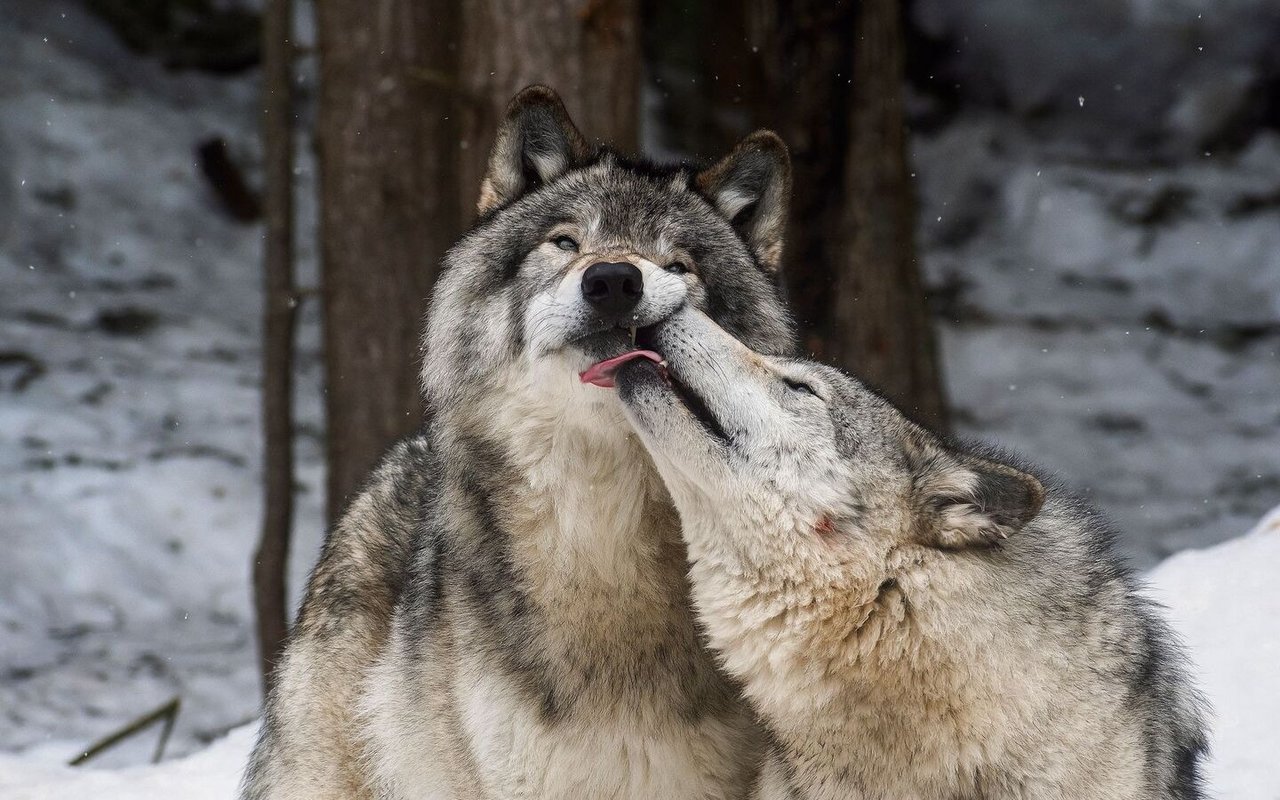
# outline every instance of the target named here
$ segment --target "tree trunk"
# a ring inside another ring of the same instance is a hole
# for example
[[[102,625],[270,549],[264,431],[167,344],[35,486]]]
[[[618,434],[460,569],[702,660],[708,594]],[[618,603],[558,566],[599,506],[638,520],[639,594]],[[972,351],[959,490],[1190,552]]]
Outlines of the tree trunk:
[[[463,218],[457,203],[460,153],[457,123],[456,44],[458,5],[450,0],[318,0],[317,15],[321,81],[318,117],[321,243],[327,388],[328,509],[335,519],[386,447],[394,440],[420,426],[422,412],[418,385],[420,329],[441,256],[462,230]]]
[[[588,133],[631,149],[637,140],[639,69],[635,0],[590,0],[586,2],[510,3],[495,0],[461,3],[436,0],[323,0],[317,3],[321,70],[319,130],[323,278],[324,282],[330,515],[336,516],[389,442],[420,424],[421,409],[417,378],[421,322],[441,256],[473,216],[488,149],[504,106],[517,91],[530,83],[547,83],[559,91]]]
[[[714,19],[718,31],[709,36],[706,61],[718,71],[707,81],[707,100],[721,120],[742,116],[750,127],[769,127],[779,132],[793,151],[793,202],[786,249],[784,273],[791,302],[801,326],[803,346],[817,357],[860,375],[921,421],[939,430],[946,427],[946,410],[932,327],[918,269],[914,244],[914,202],[907,162],[902,92],[905,41],[900,0],[750,0]]]
[[[639,53],[636,0],[597,0],[519,3],[490,0],[462,3],[434,0],[321,0],[317,3],[321,72],[319,123],[323,278],[324,282],[330,515],[336,516],[388,443],[420,424],[421,407],[417,381],[420,327],[441,256],[473,216],[488,150],[505,104],[524,85],[544,82],[559,91],[586,133],[631,150],[638,140]]]
[[[851,102],[846,107],[852,119],[843,178],[844,201],[839,220],[839,241],[850,246],[832,255],[842,259],[831,302],[833,315],[826,357],[864,375],[917,418],[938,430],[946,427],[946,408],[933,330],[921,278],[914,241],[915,205],[906,152],[907,146],[903,97],[905,39],[900,0],[861,0],[857,20],[852,69],[854,78]]]
[[[265,695],[270,693],[275,666],[287,634],[286,584],[285,579],[293,515],[292,378],[296,297],[293,275],[293,167],[292,46],[291,42],[292,0],[269,0],[264,13],[263,42],[264,62],[262,79],[266,230],[264,244],[264,306],[262,380],[262,403],[264,491],[263,526],[252,569],[260,665]]]
[[[634,151],[639,141],[640,62],[638,0],[552,0],[530,3],[501,0],[475,0],[464,3],[461,49],[460,82],[469,101],[462,114],[461,139],[466,150],[461,183],[462,201],[468,211],[475,208],[489,148],[506,105],[518,90],[535,83],[546,84],[559,93],[586,138],[603,141],[626,151]]]

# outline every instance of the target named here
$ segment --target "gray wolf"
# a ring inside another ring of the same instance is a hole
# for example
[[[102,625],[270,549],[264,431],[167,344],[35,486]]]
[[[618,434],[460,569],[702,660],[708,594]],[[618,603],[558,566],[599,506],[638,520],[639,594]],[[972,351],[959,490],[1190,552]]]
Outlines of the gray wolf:
[[[588,368],[629,351],[678,308],[699,308],[760,352],[779,353],[794,347],[793,326],[780,298],[778,275],[790,182],[788,153],[776,135],[758,131],[709,169],[653,166],[586,143],[553,91],[533,86],[513,99],[491,152],[475,225],[448,253],[429,309],[422,380],[429,419],[423,432],[395,446],[328,536],[281,665],[242,795],[251,800],[323,800],[327,798],[745,798],[759,768],[762,736],[747,705],[704,647],[690,606],[684,545],[670,497],[624,416],[602,373]]]
[[[1097,514],[1003,453],[961,448],[926,431],[856,380],[819,363],[756,353],[695,311],[683,310],[658,327],[647,348],[609,365],[629,416],[654,458],[679,510],[689,554],[695,607],[713,648],[766,724],[773,745],[758,797],[935,800],[1024,798],[1182,800],[1200,797],[1197,764],[1206,742],[1201,705],[1172,634],[1112,552],[1107,529]]]

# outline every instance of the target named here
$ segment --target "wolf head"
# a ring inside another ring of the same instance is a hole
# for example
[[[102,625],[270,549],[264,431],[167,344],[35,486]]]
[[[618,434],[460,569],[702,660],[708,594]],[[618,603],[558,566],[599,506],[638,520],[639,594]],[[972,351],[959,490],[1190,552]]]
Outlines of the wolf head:
[[[613,393],[580,382],[578,375],[590,365],[625,352],[678,309],[688,305],[705,311],[727,331],[765,353],[783,352],[793,347],[792,323],[781,301],[777,275],[787,208],[790,168],[786,148],[773,133],[756,132],[710,169],[698,172],[682,166],[664,168],[633,162],[609,150],[589,146],[552,90],[531,86],[512,100],[492,150],[480,194],[478,222],[447,255],[428,318],[423,379],[428,404],[439,414],[461,409],[493,414],[495,394],[531,413],[554,413],[568,419],[594,418],[610,404],[617,422],[622,422]]]
[[[622,365],[615,376],[626,411],[651,453],[684,518],[686,534],[739,536],[741,546],[749,548],[752,537],[768,537],[764,546],[811,558],[816,565],[841,563],[869,548],[881,553],[910,544],[944,551],[990,547],[1020,530],[1039,510],[1045,493],[1038,479],[1004,463],[950,447],[858,381],[834,369],[810,361],[763,355],[730,336],[704,315],[685,309],[664,323],[655,334],[652,347],[666,359],[666,368],[641,358]]]

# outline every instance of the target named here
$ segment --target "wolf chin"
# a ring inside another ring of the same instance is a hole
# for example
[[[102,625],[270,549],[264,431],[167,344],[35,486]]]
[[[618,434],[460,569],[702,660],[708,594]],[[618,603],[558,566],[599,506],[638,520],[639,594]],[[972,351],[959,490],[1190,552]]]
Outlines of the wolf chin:
[[[662,324],[648,342],[652,356],[623,362],[614,376],[629,415],[653,456],[681,514],[690,557],[694,601],[711,643],[769,730],[772,748],[758,798],[983,800],[1191,800],[1201,797],[1197,766],[1206,742],[1202,708],[1171,632],[1111,550],[1110,533],[1097,514],[1004,454],[960,448],[925,431],[856,380],[813,362],[766,356],[735,340],[704,315],[685,308]]]
[[[685,549],[672,501],[611,391],[583,383],[578,376],[591,365],[629,351],[679,308],[696,307],[761,353],[791,350],[794,329],[780,299],[778,274],[791,173],[786,148],[771,132],[753,133],[712,168],[656,167],[586,143],[551,90],[532,86],[513,99],[491,152],[475,225],[448,253],[428,313],[422,381],[429,418],[424,430],[393,447],[327,538],[282,662],[242,793],[248,800],[323,800],[327,798],[734,798],[746,796],[757,778],[762,738],[750,710],[703,646],[689,602]]]

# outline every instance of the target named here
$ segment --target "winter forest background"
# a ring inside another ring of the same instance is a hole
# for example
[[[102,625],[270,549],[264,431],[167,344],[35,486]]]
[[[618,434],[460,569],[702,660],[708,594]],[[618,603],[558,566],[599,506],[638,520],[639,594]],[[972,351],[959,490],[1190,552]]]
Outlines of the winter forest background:
[[[468,225],[493,128],[509,96],[532,81],[556,87],[584,134],[661,159],[715,158],[755,126],[776,128],[791,147],[797,175],[785,272],[808,352],[860,372],[933,426],[1009,445],[1064,477],[1117,521],[1125,549],[1144,570],[1182,550],[1214,546],[1250,530],[1280,499],[1280,11],[1272,0],[866,0],[851,2],[585,0],[503,3],[492,0],[297,0],[286,45],[277,0],[0,0],[0,754],[0,797],[30,789],[92,743],[176,697],[182,704],[166,754],[187,756],[258,715],[260,630],[250,578],[262,528],[293,531],[285,584],[292,609],[331,517],[387,442],[416,425],[416,334],[439,255]],[[1220,797],[1280,798],[1280,777],[1264,781],[1280,739],[1222,707],[1280,715],[1280,642],[1274,571],[1280,557],[1280,517],[1243,540],[1170,560],[1152,574],[1195,649],[1221,716]],[[250,735],[244,730],[188,763],[232,785]],[[125,768],[151,760],[154,730],[104,751],[83,768]],[[272,615],[272,545],[259,560],[260,600]],[[264,462],[264,427],[292,436]],[[264,262],[292,265],[292,276],[264,282]]]

